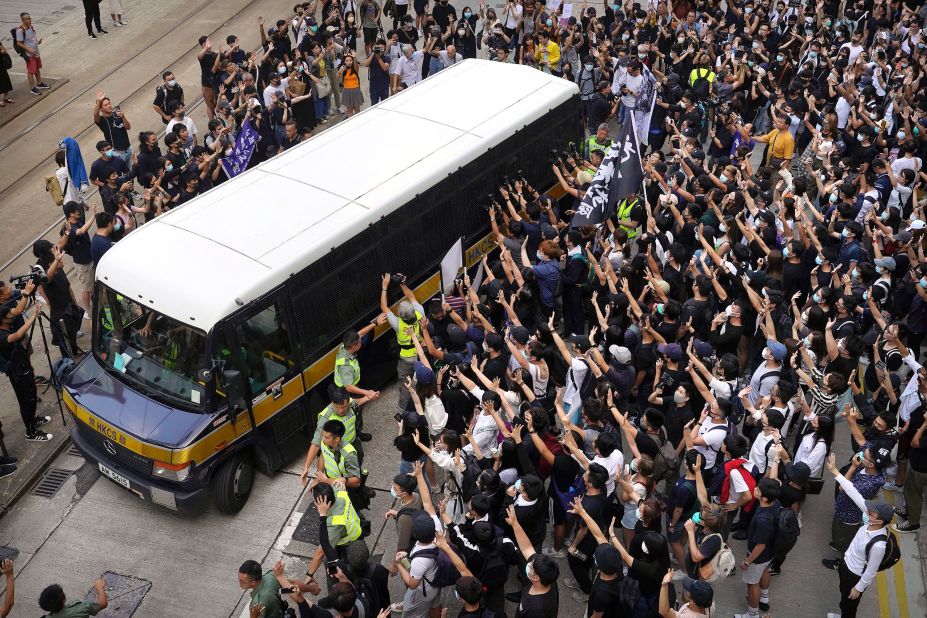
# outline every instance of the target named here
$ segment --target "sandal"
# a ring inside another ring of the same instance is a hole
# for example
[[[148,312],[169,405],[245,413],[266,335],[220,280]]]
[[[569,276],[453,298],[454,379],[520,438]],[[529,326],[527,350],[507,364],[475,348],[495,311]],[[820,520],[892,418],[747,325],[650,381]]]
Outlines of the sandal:
[[[16,101],[10,98],[6,97],[5,99],[4,97],[4,102],[12,104]]]

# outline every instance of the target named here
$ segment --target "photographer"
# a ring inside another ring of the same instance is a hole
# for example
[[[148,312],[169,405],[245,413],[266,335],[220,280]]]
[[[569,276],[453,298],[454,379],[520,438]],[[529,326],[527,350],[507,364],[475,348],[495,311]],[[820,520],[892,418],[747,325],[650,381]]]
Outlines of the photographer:
[[[34,281],[30,280],[24,287],[18,303],[12,309],[8,304],[0,305],[0,358],[5,359],[4,364],[0,367],[7,375],[17,399],[25,429],[26,440],[40,442],[50,441],[53,436],[37,428],[51,421],[49,416],[36,416],[37,404],[36,376],[31,364],[28,348],[28,336],[37,316],[37,310],[33,311],[18,329],[13,330],[13,321],[24,313],[36,288]]]
[[[78,304],[62,265],[64,255],[59,247],[43,239],[33,243],[33,253],[38,260],[38,265],[44,269],[47,280],[39,286],[38,291],[49,306],[50,327],[52,335],[52,343],[58,346],[64,358],[83,354],[77,346],[77,335],[84,313]],[[65,329],[62,333],[61,323]]]
[[[374,105],[388,97],[390,93],[389,84],[389,78],[390,60],[386,52],[385,40],[379,39],[368,54],[367,58],[360,63],[368,68],[370,104]]]

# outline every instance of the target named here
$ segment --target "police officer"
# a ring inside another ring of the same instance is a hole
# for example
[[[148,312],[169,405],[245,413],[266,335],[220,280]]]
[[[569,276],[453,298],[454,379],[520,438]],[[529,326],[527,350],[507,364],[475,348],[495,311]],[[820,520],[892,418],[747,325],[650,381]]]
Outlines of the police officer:
[[[352,545],[363,545],[360,550],[369,554],[362,537],[361,520],[354,508],[346,491],[338,484],[336,489],[329,485],[320,483],[313,488],[313,494],[320,518],[320,536],[324,535],[337,552],[339,559],[346,560]],[[312,580],[325,557],[324,549],[319,545],[305,574]]]
[[[363,500],[359,490],[362,484],[362,474],[356,449],[350,444],[342,444],[346,426],[341,421],[334,419],[328,419],[322,427],[320,449],[323,462],[323,470],[318,470],[315,475],[316,481],[334,486],[343,485],[346,489],[356,510],[359,511],[367,507],[367,502]]]
[[[331,403],[319,413],[315,433],[308,451],[303,471],[300,477],[303,485],[307,485],[310,466],[320,452],[322,443],[322,434],[326,421],[333,419],[342,423],[344,427],[344,433],[341,441],[341,445],[350,445],[356,450],[359,463],[363,462],[363,453],[360,440],[356,440],[356,406],[365,404],[369,399],[365,397],[355,400],[350,398],[348,394],[344,389],[332,386],[330,390]]]
[[[16,305],[11,307],[9,303],[0,306],[0,370],[7,374],[18,402],[28,441],[46,442],[52,440],[52,435],[39,430],[38,427],[50,421],[49,416],[36,416],[38,398],[36,389],[35,376],[27,349],[24,342],[38,315],[37,308],[17,329],[13,325],[14,319],[23,314],[35,290],[35,282],[29,281],[23,289],[23,293]]]
[[[391,274],[383,274],[381,290],[381,311],[386,314],[387,320],[396,333],[397,342],[399,347],[399,358],[397,366],[398,379],[400,384],[405,383],[406,378],[413,375],[416,362],[418,358],[412,337],[413,332],[421,338],[421,321],[424,315],[424,308],[417,300],[400,275],[400,286],[405,298],[398,306],[398,316],[391,311],[388,305],[387,298],[388,287],[391,280]],[[399,403],[399,411],[405,411],[410,396],[407,390],[400,388]]]
[[[609,137],[607,124],[603,123],[598,126],[595,134],[589,136],[585,144],[585,154],[591,157],[591,153],[597,150],[607,153],[612,144],[612,140]]]
[[[628,241],[632,254],[637,252],[637,239],[640,233],[640,228],[645,220],[643,208],[637,194],[631,194],[623,199],[617,206],[617,216],[619,227],[626,232]]]
[[[348,330],[343,337],[343,343],[339,346],[336,355],[333,379],[336,386],[344,389],[352,396],[366,397],[371,401],[378,399],[380,391],[366,390],[359,387],[360,377],[360,366],[357,358],[357,354],[363,344],[363,337],[373,331],[376,326],[386,322],[386,314],[381,314],[359,331]],[[372,438],[371,434],[362,432],[363,420],[360,406],[357,410],[357,431],[362,441],[370,441]]]

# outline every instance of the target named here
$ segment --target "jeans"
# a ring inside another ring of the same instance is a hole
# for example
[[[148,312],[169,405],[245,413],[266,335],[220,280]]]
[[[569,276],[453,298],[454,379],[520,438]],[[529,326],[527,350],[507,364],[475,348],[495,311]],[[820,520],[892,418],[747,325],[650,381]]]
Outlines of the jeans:
[[[369,90],[370,104],[374,105],[379,102],[385,100],[389,97],[389,86],[388,83],[380,87],[375,87],[371,85]]]
[[[330,95],[320,99],[313,99],[316,119],[320,122],[328,115],[330,103]]]
[[[132,157],[132,148],[128,147],[125,151],[114,151],[115,155],[124,161],[130,170],[133,166]]]
[[[399,474],[410,474],[411,476],[414,466],[414,462],[409,462],[401,458],[399,470]],[[423,464],[425,463],[425,457],[424,455],[417,460]]]
[[[84,0],[83,4],[85,12],[85,24],[89,35],[94,34],[91,25],[95,25],[98,32],[102,29],[101,25],[99,3],[95,0]]]

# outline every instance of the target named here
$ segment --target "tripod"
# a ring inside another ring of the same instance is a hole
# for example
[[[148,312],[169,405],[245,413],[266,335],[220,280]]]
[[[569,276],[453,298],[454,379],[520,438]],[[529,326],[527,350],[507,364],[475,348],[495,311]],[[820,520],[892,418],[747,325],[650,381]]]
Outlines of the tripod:
[[[45,357],[48,363],[50,374],[48,383],[42,393],[46,393],[49,387],[53,387],[57,404],[63,425],[67,427],[60,391],[62,386],[58,381],[57,373],[51,359],[49,347],[44,325],[47,321],[50,329],[53,323],[50,317],[39,309],[38,303],[34,305],[37,317],[30,330],[30,341],[37,325],[41,334],[43,343]],[[59,331],[59,337],[62,342],[62,346],[66,353],[66,358],[71,359],[71,352],[67,337],[67,331],[63,320],[59,319],[58,327]]]

